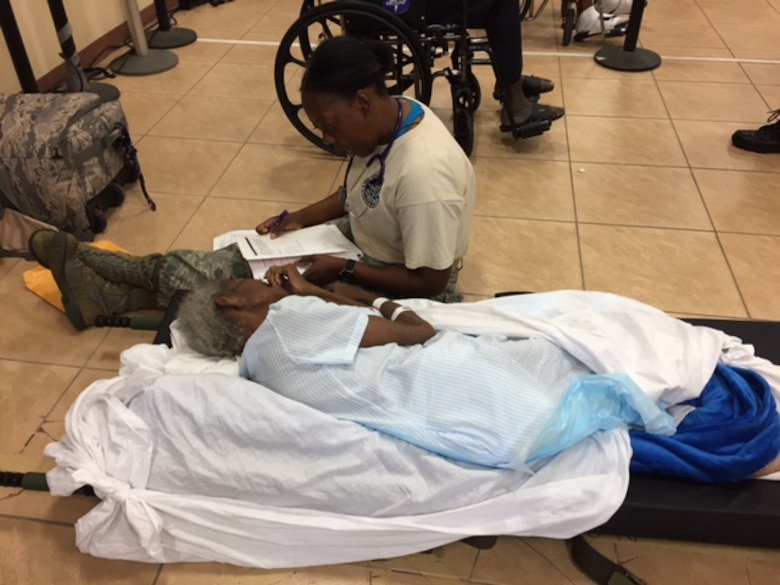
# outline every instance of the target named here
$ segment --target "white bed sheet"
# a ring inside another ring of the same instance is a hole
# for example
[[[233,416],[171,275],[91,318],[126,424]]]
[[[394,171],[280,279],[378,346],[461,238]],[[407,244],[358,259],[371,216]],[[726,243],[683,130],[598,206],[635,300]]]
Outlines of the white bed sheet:
[[[214,561],[269,568],[348,562],[403,555],[474,535],[512,534],[566,538],[603,524],[622,503],[627,488],[630,445],[625,430],[601,433],[554,457],[533,475],[462,467],[350,423],[338,421],[259,388],[255,395],[249,382],[212,371],[234,373],[235,362],[195,361],[183,348],[174,352],[159,346],[137,346],[125,352],[119,378],[94,383],[67,412],[65,437],[45,450],[58,464],[47,476],[53,495],[68,495],[82,485],[90,484],[104,501],[76,524],[78,548],[96,556],[153,562]],[[408,301],[432,323],[473,333],[494,332],[516,335],[543,335],[559,343],[597,372],[628,372],[650,396],[669,404],[698,395],[719,361],[761,370],[777,392],[777,367],[752,355],[752,349],[718,331],[690,326],[642,304],[612,295],[567,291],[459,305],[442,305],[428,301]]]

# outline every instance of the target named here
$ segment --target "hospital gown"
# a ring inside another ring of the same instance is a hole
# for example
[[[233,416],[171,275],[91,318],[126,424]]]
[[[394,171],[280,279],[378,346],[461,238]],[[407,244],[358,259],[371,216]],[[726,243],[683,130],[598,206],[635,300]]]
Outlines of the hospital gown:
[[[586,367],[554,344],[541,338],[513,340],[497,336],[473,337],[449,331],[441,332],[424,344],[402,347],[394,343],[370,348],[358,348],[372,309],[331,304],[314,297],[289,296],[271,306],[266,320],[250,338],[241,359],[241,374],[283,395],[341,419],[350,420],[458,461],[496,467],[517,467],[529,457],[533,443],[573,382],[589,373]]]

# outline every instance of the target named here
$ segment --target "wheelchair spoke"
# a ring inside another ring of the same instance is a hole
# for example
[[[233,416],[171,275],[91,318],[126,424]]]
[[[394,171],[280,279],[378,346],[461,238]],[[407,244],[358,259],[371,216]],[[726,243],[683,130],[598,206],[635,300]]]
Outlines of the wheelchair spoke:
[[[294,56],[290,53],[289,56],[289,62],[290,62],[305,68],[306,64],[307,63],[303,60]]]
[[[293,54],[293,48],[302,49],[301,45],[291,45],[288,47],[284,48],[283,56],[287,64],[293,63],[301,67],[305,67],[306,63],[304,59],[297,55]],[[280,46],[280,53],[282,49]]]
[[[429,46],[423,47],[415,31],[396,18],[388,15],[385,9],[372,3],[345,2],[318,0],[305,0],[301,15],[283,37],[275,64],[274,77],[279,102],[285,114],[293,125],[305,138],[321,148],[337,154],[332,148],[324,143],[321,135],[312,128],[305,115],[301,114],[302,108],[300,94],[288,84],[290,66],[297,68],[305,66],[315,47],[324,40],[348,34],[358,38],[377,39],[388,45],[393,55],[394,63],[386,78],[387,87],[393,93],[410,95],[428,104],[432,88],[431,67],[432,57],[429,53]]]
[[[334,24],[341,28],[341,23],[339,19],[335,18],[327,18],[320,22],[320,26],[321,25],[323,29],[323,34],[326,36],[324,37],[329,39],[335,36],[341,36],[339,35],[334,35],[330,28],[329,24]]]

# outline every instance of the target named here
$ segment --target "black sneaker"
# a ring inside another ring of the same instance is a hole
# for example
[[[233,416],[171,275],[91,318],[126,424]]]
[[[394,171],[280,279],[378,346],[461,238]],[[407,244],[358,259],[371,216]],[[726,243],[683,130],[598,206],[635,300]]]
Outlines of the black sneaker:
[[[738,130],[732,136],[732,142],[736,147],[753,152],[762,153],[780,153],[780,109],[773,111],[768,120],[769,124],[763,126],[757,130]]]

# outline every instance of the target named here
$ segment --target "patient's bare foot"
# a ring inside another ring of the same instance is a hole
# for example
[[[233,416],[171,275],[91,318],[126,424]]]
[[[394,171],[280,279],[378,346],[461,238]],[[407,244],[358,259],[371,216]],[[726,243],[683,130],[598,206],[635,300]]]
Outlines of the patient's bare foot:
[[[780,455],[777,458],[755,474],[752,478],[756,478],[772,474],[780,471]]]

